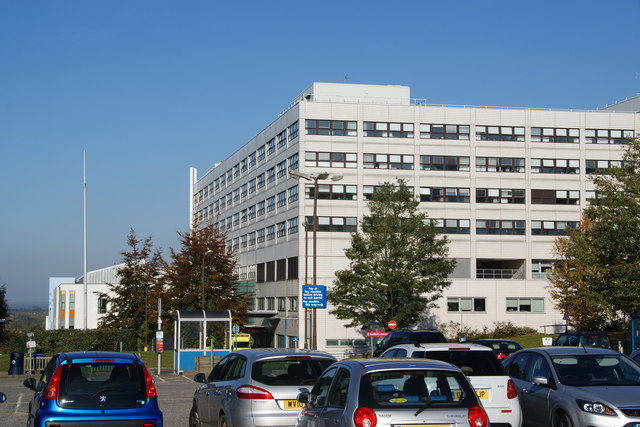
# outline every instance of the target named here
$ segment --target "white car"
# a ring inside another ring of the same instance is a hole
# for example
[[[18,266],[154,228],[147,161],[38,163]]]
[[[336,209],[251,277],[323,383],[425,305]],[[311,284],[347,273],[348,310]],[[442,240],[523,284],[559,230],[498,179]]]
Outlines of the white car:
[[[474,344],[442,343],[426,344],[403,344],[394,346],[385,351],[381,357],[386,358],[425,358],[439,360],[451,363],[461,369],[469,379],[487,413],[491,427],[520,427],[522,423],[522,414],[516,388],[514,383],[505,372],[503,367],[490,348],[482,345]]]

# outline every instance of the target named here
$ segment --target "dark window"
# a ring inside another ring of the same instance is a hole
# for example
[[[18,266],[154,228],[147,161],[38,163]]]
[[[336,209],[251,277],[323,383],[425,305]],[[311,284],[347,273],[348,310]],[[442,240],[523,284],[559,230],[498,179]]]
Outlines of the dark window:
[[[277,260],[277,280],[286,280],[286,271],[287,273],[286,266],[286,259],[279,259],[281,260]]]
[[[382,169],[405,170],[414,170],[414,156],[405,154],[381,154],[365,153],[363,156],[363,167],[366,169]]]
[[[489,141],[510,141],[525,142],[525,127],[499,126],[476,126],[476,140]]]
[[[476,203],[495,203],[518,204],[525,204],[525,189],[506,189],[476,188]]]
[[[525,220],[476,220],[476,234],[503,235],[525,235]]]
[[[290,257],[292,258],[288,258],[287,267],[287,279],[291,280],[292,279],[297,279],[298,277],[298,257]]]
[[[357,153],[327,152],[313,152],[309,151],[305,153],[305,165],[315,167],[344,168],[357,168]]]
[[[535,158],[531,160],[531,173],[569,174],[579,174],[579,160],[575,159],[545,159]]]
[[[470,203],[470,188],[448,188],[426,187],[420,187],[420,201],[425,202],[445,202]]]
[[[276,280],[275,279],[275,261],[270,261],[266,263],[266,280],[267,282]]]
[[[420,155],[420,166],[421,170],[440,171],[463,171],[467,172],[470,171],[470,158],[465,156],[424,156]]]
[[[483,172],[496,172],[519,173],[525,173],[525,158],[491,157],[476,157],[476,171]]]
[[[575,205],[579,204],[580,192],[576,190],[549,190],[531,189],[531,204],[554,204]]]
[[[420,124],[420,138],[435,139],[460,140],[469,140],[470,129],[470,125],[440,124]]]
[[[500,363],[492,351],[457,350],[441,351],[425,351],[417,350],[412,353],[411,358],[426,358],[448,362],[462,369],[466,376],[489,376],[504,375],[504,371]]]
[[[258,263],[256,267],[256,282],[261,283],[265,282],[265,264],[263,263]]]
[[[306,120],[306,133],[310,135],[322,135],[345,136],[357,136],[357,122],[353,121],[325,120]]]
[[[579,129],[559,128],[549,128],[531,127],[531,142],[572,143],[579,143],[580,132]]]

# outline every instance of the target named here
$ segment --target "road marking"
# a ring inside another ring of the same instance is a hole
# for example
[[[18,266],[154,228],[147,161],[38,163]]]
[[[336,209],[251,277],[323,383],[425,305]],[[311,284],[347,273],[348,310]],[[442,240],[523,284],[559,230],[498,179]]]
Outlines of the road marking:
[[[156,375],[155,374],[155,378],[163,382],[166,382],[166,380],[160,376]]]
[[[14,412],[14,416],[16,414],[18,414],[20,405],[21,407],[23,394],[19,394],[16,405]]]

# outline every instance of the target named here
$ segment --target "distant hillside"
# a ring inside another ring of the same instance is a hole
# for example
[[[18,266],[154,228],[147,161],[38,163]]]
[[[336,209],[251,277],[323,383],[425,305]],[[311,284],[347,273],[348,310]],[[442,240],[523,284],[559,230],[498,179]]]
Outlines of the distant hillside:
[[[11,308],[9,310],[9,322],[7,322],[7,328],[13,330],[24,331],[28,331],[36,329],[44,329],[45,325],[45,320],[48,313],[45,308],[32,306],[34,307],[17,309]]]

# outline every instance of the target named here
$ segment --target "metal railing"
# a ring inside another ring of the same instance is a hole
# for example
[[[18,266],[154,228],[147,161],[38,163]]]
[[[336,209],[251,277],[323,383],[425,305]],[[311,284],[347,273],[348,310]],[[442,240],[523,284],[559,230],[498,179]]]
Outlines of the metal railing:
[[[481,279],[524,279],[523,274],[517,269],[476,269],[476,278]]]

